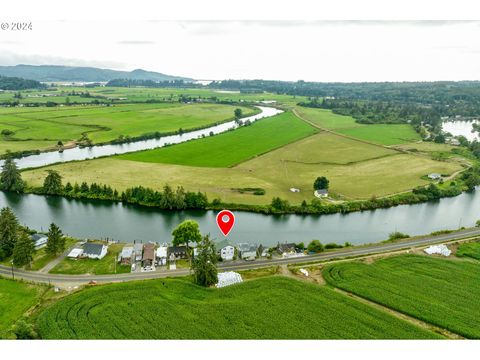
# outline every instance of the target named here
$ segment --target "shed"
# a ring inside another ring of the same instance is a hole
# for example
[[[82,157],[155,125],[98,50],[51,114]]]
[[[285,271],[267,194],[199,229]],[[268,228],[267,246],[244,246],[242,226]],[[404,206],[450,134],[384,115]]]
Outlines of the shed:
[[[79,248],[75,248],[71,250],[67,256],[69,258],[76,258],[80,257],[83,253],[83,249]]]

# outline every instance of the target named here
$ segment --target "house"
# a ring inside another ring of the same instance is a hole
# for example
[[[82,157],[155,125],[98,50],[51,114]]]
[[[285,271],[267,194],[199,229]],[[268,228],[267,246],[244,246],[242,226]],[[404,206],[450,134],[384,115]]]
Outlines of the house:
[[[79,258],[83,253],[83,249],[81,248],[75,248],[70,251],[70,253],[66,256],[69,258]]]
[[[168,251],[168,246],[164,245],[165,246],[161,246],[157,249],[156,254],[157,264],[160,265],[167,265]]]
[[[170,259],[172,258],[172,254],[177,260],[180,259],[184,259],[188,258],[187,247],[185,246],[169,246],[167,250],[168,254],[168,258]]]
[[[318,189],[320,190],[315,190],[314,194],[315,196],[315,197],[319,198],[323,198],[328,197],[328,190],[326,189]]]
[[[134,251],[135,261],[140,261],[142,260],[143,250],[143,244],[141,243],[135,243],[134,246]]]
[[[278,243],[277,248],[277,252],[281,255],[285,254],[294,253],[296,252],[296,244],[294,243]]]
[[[238,244],[237,249],[238,247],[239,255],[240,257],[245,260],[255,260],[255,259],[257,255],[257,246],[255,245],[250,244],[246,243],[240,243],[242,244]]]
[[[143,267],[150,267],[154,266],[155,258],[155,244],[151,243],[149,243],[144,245],[143,249],[142,264]]]
[[[222,260],[227,261],[233,260],[233,259],[235,255],[235,247],[231,246],[232,245],[228,245],[221,248],[220,253]]]
[[[38,249],[45,246],[47,244],[48,238],[46,235],[42,234],[33,234],[31,237],[31,238],[35,245],[35,249]]]
[[[134,251],[134,250],[133,246],[124,246],[122,250],[120,255],[119,258],[120,263],[124,265],[130,265],[132,262]]]
[[[429,175],[428,173],[428,178],[432,180],[437,180],[441,179],[442,175],[441,177],[441,174],[435,173],[430,173]]]
[[[106,245],[99,243],[86,242],[83,246],[83,251],[82,256],[87,257],[93,259],[101,259],[106,256],[108,248]]]

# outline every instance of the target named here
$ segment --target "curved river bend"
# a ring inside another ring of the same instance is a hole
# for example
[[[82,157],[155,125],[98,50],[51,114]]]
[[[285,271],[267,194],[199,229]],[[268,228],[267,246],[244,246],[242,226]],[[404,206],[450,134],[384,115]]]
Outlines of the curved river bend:
[[[386,239],[389,233],[397,230],[412,235],[420,235],[443,229],[455,229],[461,226],[473,226],[480,217],[480,189],[472,193],[465,193],[453,198],[445,198],[438,201],[412,205],[404,205],[391,208],[345,214],[337,214],[317,216],[288,215],[276,216],[242,212],[236,212],[236,221],[235,226],[228,238],[232,243],[249,242],[272,246],[280,242],[307,242],[317,238],[324,243],[328,242],[361,244],[375,242]],[[0,207],[9,206],[14,210],[22,223],[38,230],[46,230],[51,222],[57,223],[65,233],[80,238],[108,238],[124,241],[141,240],[145,241],[166,242],[171,241],[171,231],[184,219],[193,219],[199,223],[202,233],[209,233],[218,240],[223,239],[215,224],[215,211],[172,212],[162,211],[149,208],[107,202],[71,200],[58,197],[47,197],[29,194],[25,195],[0,193]]]
[[[186,132],[180,135],[174,135],[164,136],[157,139],[152,139],[132,142],[123,144],[107,145],[101,145],[81,148],[79,147],[65,150],[61,153],[57,151],[48,152],[27,156],[16,160],[17,165],[20,169],[40,167],[56,163],[92,159],[100,157],[139,151],[157,148],[170,144],[176,144],[195,139],[207,136],[212,132],[218,134],[229,130],[238,127],[235,121],[230,121],[225,123],[194,131]],[[261,110],[261,113],[240,119],[244,122],[248,120],[252,122],[266,117],[270,117],[282,113],[283,111],[272,107],[260,106],[255,106]],[[4,163],[0,160],[0,166]]]

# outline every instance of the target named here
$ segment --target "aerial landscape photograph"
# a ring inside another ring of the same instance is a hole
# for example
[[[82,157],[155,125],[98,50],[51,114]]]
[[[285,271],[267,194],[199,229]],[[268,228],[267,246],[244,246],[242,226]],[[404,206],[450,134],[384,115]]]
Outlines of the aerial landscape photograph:
[[[142,11],[120,6],[118,15],[104,16],[112,3],[99,4],[95,15],[83,9],[76,14],[56,0],[43,9],[40,3],[0,19],[0,351],[12,357],[21,350],[32,356],[57,346],[58,355],[85,359],[91,339],[105,357],[112,350],[116,356],[179,356],[180,347],[216,350],[223,360],[248,349],[266,355],[266,345],[286,350],[277,359],[301,357],[292,350],[304,347],[304,355],[335,354],[335,346],[369,346],[371,350],[385,341],[397,350],[412,343],[419,347],[461,351],[469,343],[477,350],[480,332],[480,24],[477,20],[395,19],[370,16],[365,19],[312,18],[306,9],[290,18],[247,18],[245,8],[235,18],[197,3],[180,15],[181,4],[169,9],[140,0]],[[269,7],[258,4],[259,17]]]

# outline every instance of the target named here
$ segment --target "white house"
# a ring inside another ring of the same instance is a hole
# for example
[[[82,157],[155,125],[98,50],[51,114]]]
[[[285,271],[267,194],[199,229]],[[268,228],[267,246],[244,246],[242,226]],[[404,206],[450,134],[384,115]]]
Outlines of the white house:
[[[315,197],[319,198],[323,198],[328,197],[328,190],[324,189],[320,189],[318,190],[314,190],[316,191],[314,193]]]
[[[31,238],[35,245],[35,249],[38,249],[46,245],[48,240],[48,238],[46,235],[42,234],[33,234],[31,237]]]
[[[168,247],[168,246],[164,245],[166,246],[160,246],[156,251],[156,256],[158,265],[167,265]]]
[[[106,256],[108,248],[107,246],[102,244],[88,242],[83,245],[83,256],[93,259],[101,259]]]
[[[437,180],[441,179],[441,174],[435,173],[430,173],[432,174],[428,174],[428,178],[432,180]]]
[[[222,260],[227,261],[233,260],[235,253],[235,249],[233,246],[229,245],[227,245],[220,250],[220,255],[222,259]]]

